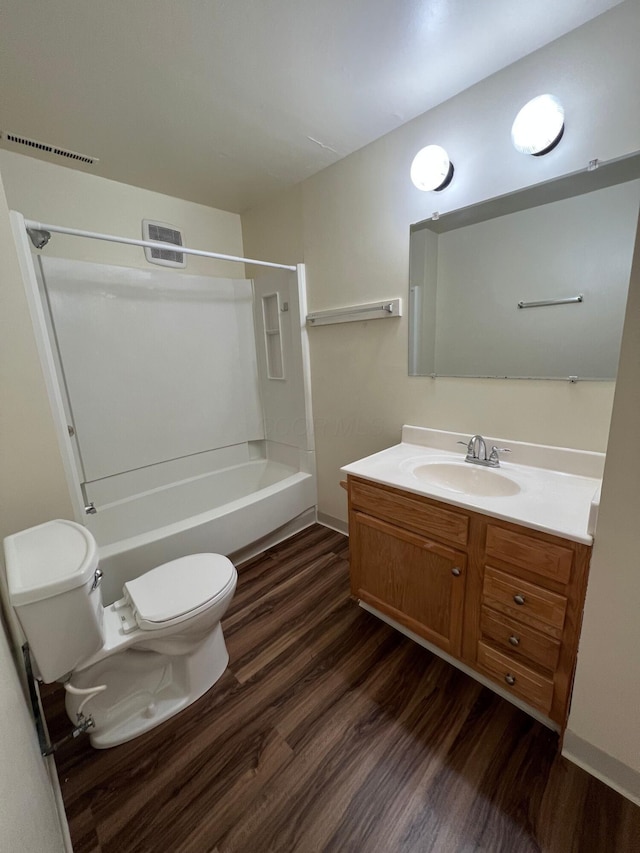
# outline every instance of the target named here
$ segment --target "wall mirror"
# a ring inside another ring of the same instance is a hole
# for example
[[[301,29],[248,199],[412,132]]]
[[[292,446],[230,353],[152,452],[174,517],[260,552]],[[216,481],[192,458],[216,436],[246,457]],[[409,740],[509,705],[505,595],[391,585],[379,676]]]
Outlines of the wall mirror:
[[[640,152],[608,163],[484,202],[410,226],[409,374],[437,376],[611,380],[615,378],[640,204]]]

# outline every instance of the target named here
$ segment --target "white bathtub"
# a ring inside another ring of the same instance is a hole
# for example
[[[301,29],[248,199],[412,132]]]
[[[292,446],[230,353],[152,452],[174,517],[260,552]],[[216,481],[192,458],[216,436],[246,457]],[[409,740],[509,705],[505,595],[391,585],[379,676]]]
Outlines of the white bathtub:
[[[314,476],[270,460],[257,460],[196,477],[99,507],[96,515],[87,517],[86,523],[100,545],[100,566],[103,572],[103,601],[108,604],[120,597],[123,584],[162,563],[191,553],[212,552],[230,555],[243,551],[251,545],[299,519],[301,528],[314,520],[316,494]]]

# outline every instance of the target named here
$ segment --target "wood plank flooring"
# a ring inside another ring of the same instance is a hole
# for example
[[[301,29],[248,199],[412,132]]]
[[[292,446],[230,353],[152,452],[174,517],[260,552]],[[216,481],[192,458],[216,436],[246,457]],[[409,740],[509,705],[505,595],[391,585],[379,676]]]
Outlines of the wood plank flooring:
[[[334,851],[360,853],[489,851],[493,853],[631,853],[640,851],[640,809],[558,755],[556,736],[505,701],[357,607],[348,595],[348,539],[317,525],[239,567],[239,586],[223,625],[230,656],[230,668],[209,693],[176,718],[128,744],[102,751],[93,750],[84,738],[67,745],[55,757],[76,853],[273,853]],[[59,690],[45,696],[45,710],[53,739],[69,730]]]

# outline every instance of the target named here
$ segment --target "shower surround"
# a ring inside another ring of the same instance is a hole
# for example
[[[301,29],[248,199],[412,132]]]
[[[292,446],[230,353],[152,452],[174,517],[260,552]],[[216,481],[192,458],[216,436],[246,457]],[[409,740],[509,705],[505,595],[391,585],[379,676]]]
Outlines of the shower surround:
[[[304,270],[267,269],[251,280],[213,278],[175,270],[139,269],[49,257],[43,255],[24,257],[25,285],[32,290],[31,307],[49,382],[54,414],[64,421],[67,468],[74,476],[69,484],[79,520],[92,530],[100,546],[105,602],[119,597],[122,584],[158,564],[189,553],[208,551],[245,556],[315,521],[316,504],[315,463],[306,348]],[[20,233],[20,214],[12,214],[15,232]],[[24,254],[27,240],[18,240]]]

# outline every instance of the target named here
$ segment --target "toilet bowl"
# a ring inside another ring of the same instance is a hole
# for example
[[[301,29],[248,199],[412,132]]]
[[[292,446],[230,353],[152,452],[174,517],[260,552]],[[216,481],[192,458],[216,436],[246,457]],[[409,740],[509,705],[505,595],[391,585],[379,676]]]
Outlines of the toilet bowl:
[[[63,681],[67,690],[66,710],[73,723],[91,716],[90,741],[96,749],[124,743],[156,726],[200,698],[223,674],[229,661],[220,623],[235,591],[238,576],[232,562],[220,554],[195,554],[168,562],[125,584],[122,598],[106,607],[102,605],[97,545],[91,533],[81,525],[65,520],[54,520],[7,537],[4,542],[9,599],[28,642],[36,676],[44,682]]]

